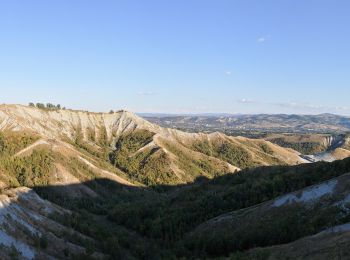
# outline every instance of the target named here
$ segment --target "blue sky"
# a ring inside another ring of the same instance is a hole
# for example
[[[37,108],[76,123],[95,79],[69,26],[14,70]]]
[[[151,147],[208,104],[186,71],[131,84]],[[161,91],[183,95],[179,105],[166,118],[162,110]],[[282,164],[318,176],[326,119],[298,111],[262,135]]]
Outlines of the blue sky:
[[[159,0],[126,0],[122,1],[90,0],[30,0],[0,1],[0,103],[54,102],[73,108],[100,111],[124,108],[136,112],[191,113],[220,112],[235,113],[285,113],[314,114],[327,112],[350,115],[350,1],[346,0]]]

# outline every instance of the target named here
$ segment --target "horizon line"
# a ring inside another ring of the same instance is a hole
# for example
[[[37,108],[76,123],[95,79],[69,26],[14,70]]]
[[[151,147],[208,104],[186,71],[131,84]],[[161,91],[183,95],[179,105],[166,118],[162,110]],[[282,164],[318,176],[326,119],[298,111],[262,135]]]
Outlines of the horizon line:
[[[298,116],[314,116],[329,115],[350,118],[350,115],[345,115],[333,113],[314,113],[316,114],[308,113],[280,113],[276,112],[270,113],[244,113],[236,112],[238,113],[224,112],[202,112],[198,113],[192,112],[179,113],[175,112],[139,112],[124,108],[111,108],[110,110],[100,111],[81,108],[73,108],[65,106],[61,104],[62,108],[66,110],[76,111],[80,111],[96,113],[109,113],[109,111],[120,112],[124,111],[133,113],[137,115],[142,117],[155,116],[163,116],[163,117],[167,116],[171,117],[176,116],[214,116],[212,117],[219,116],[246,116],[269,115],[275,115]],[[29,104],[13,103],[1,103],[1,105],[15,106],[18,105],[18,106],[31,107]],[[45,105],[52,102],[32,102],[35,104],[41,103]],[[36,106],[33,107],[37,108]],[[61,103],[56,103],[59,104]]]

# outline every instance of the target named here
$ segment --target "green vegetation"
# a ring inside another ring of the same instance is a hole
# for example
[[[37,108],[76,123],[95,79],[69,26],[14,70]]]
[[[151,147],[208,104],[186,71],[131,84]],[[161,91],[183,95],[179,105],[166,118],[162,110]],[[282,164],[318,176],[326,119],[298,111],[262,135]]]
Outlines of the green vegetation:
[[[264,144],[260,144],[260,148],[262,149],[264,153],[271,155],[275,154],[274,153],[273,151],[267,144],[263,143]]]
[[[23,157],[16,157],[11,160],[9,164],[5,164],[6,171],[13,173],[16,178],[21,186],[32,187],[38,185],[48,185],[48,178],[49,180],[52,164],[52,158],[50,155],[49,151],[43,149],[41,150],[34,150],[29,156]]]
[[[176,243],[182,249],[182,240],[186,234],[205,221],[224,213],[249,207],[272,199],[289,192],[304,188],[310,185],[339,176],[350,171],[350,159],[330,163],[317,163],[313,165],[303,165],[292,167],[283,166],[265,167],[242,171],[233,175],[227,175],[216,178],[210,181],[206,180],[198,181],[198,184],[178,192],[177,196],[169,198],[165,196],[153,201],[148,200],[116,205],[110,215],[110,219],[121,225],[128,227],[147,237],[154,239],[165,246],[174,247]],[[222,247],[214,242],[219,241],[225,241],[225,233],[216,235],[218,240],[212,240],[204,238],[204,242],[197,242],[197,237],[189,245],[188,254],[196,252],[201,256],[213,254],[202,245],[217,246],[217,256],[226,254],[235,250],[246,250],[248,246]],[[304,226],[300,225],[291,239],[295,239],[307,234],[311,234],[325,226],[335,223],[330,221],[338,211],[326,219],[310,223],[306,222]],[[247,241],[252,241],[251,248],[255,242],[254,233],[247,232],[246,237]],[[281,240],[286,241],[288,233],[279,233],[280,229],[276,229],[275,235],[280,236]],[[276,224],[271,225],[272,229],[277,226],[279,217],[275,217]],[[267,244],[273,244],[276,240],[271,239]],[[300,232],[307,226],[305,233]],[[259,233],[262,238],[264,233]],[[179,255],[185,254],[186,250]],[[257,226],[254,230],[261,228]]]
[[[45,234],[42,235],[38,234],[33,234],[33,242],[35,247],[39,249],[43,249],[45,250],[48,246],[48,240]]]
[[[187,237],[185,242],[188,252],[197,251],[199,255],[212,257],[228,255],[233,252],[238,251],[243,251],[258,247],[263,247],[292,242],[302,237],[309,236],[329,227],[350,222],[350,217],[342,208],[334,206],[326,207],[321,204],[317,204],[311,207],[307,207],[300,205],[289,205],[279,209],[270,208],[268,214],[260,215],[250,209],[244,210],[232,215],[233,221],[223,224],[225,226],[210,230],[213,232],[203,232],[199,235],[195,235]]]
[[[195,142],[192,146],[196,151],[200,152],[209,156],[213,156],[221,159],[231,164],[240,168],[246,168],[256,166],[252,157],[250,153],[245,149],[235,144],[228,142],[210,144],[206,139],[205,141],[199,141]]]
[[[192,142],[192,147],[194,150],[202,153],[209,156],[213,156],[213,147],[209,141],[207,140],[200,140],[202,141],[197,141],[193,143]]]
[[[5,131],[7,132],[0,132],[0,156],[5,157],[11,156],[30,145],[39,139],[38,138],[37,136],[33,134],[25,132],[9,132]]]
[[[84,135],[81,126],[79,126],[75,129],[74,133],[73,142],[71,142],[69,138],[65,138],[65,140],[78,148],[79,148],[85,151],[89,154],[95,156],[100,159],[104,160],[108,160],[108,154],[110,150],[109,145],[108,147],[107,133],[105,128],[100,129],[100,130],[97,142],[96,141],[96,134],[94,129],[89,128],[88,127],[86,131],[87,139],[87,143],[84,139]]]
[[[0,171],[9,173],[4,179],[5,175],[0,177],[8,186],[15,187],[19,185],[26,185],[28,186],[36,184],[45,184],[44,175],[48,174],[50,162],[48,157],[46,151],[39,150],[34,152],[26,159],[19,157],[14,157],[15,154],[35,142],[38,138],[37,136],[24,132],[0,132]]]
[[[9,173],[10,173],[10,176],[15,177],[19,184],[19,185],[23,186],[32,187],[36,185],[48,185],[49,174],[51,170],[52,163],[52,158],[49,151],[43,149],[39,149],[33,151],[29,156],[23,157],[12,157],[4,155],[0,156],[0,168]],[[12,186],[16,186],[18,185],[12,182]]]
[[[283,164],[278,158],[274,157],[274,152],[267,144],[263,143],[256,144],[254,143],[245,143],[243,144],[231,142],[228,139],[224,142],[219,142],[215,141],[211,143],[207,140],[200,140],[202,141],[197,141],[192,144],[191,147],[193,149],[204,154],[218,158],[242,169],[250,168],[255,167],[261,165],[261,161],[268,163],[272,165],[281,165]],[[254,152],[259,156],[259,160],[253,157],[251,153],[243,146],[246,146],[254,149]]]
[[[149,143],[153,140],[154,133],[150,132],[146,130],[137,130],[124,135],[123,135],[119,138],[116,144],[116,147],[117,151],[120,151],[125,153],[132,154],[136,152],[141,148],[148,144]]]
[[[99,130],[98,143],[101,147],[105,147],[109,145],[109,142],[106,128],[104,127],[106,126],[102,126]]]
[[[190,181],[201,176],[205,176],[210,178],[224,174],[229,171],[227,166],[225,163],[219,162],[213,158],[201,157],[198,155],[194,155],[192,151],[186,150],[186,148],[177,146],[177,145],[167,141],[163,139],[163,143],[166,149],[176,156],[179,167],[185,174],[183,177],[185,181]],[[208,149],[204,151],[209,151]]]
[[[273,138],[275,139],[271,139],[270,141],[278,145],[286,148],[290,148],[299,152],[303,154],[314,154],[322,152],[326,150],[326,146],[325,148],[321,143],[317,142],[289,142],[287,141],[283,138]]]
[[[91,200],[83,202],[70,201],[68,207],[80,213],[76,217],[73,227],[88,235],[95,237],[103,236],[107,237],[114,236],[118,231],[104,228],[93,222],[88,212],[96,214],[108,214],[109,227],[113,227],[113,222],[118,226],[123,226],[139,234],[161,246],[154,253],[166,254],[167,248],[174,248],[173,254],[180,256],[194,253],[200,257],[226,255],[236,250],[245,250],[258,245],[264,246],[276,243],[291,241],[303,236],[315,233],[328,225],[340,223],[348,219],[341,219],[334,217],[339,215],[339,209],[331,208],[323,214],[315,214],[321,212],[321,208],[305,209],[290,208],[290,214],[283,214],[292,217],[285,219],[278,213],[269,213],[270,218],[262,223],[270,223],[262,226],[258,222],[248,221],[255,232],[246,232],[251,229],[241,223],[242,230],[234,233],[237,237],[224,233],[216,234],[214,242],[212,237],[186,238],[186,234],[205,221],[223,213],[248,207],[269,200],[278,196],[340,175],[350,171],[350,159],[331,163],[319,163],[312,165],[304,165],[293,167],[265,167],[248,170],[232,175],[222,176],[212,180],[198,180],[196,185],[190,186],[185,189],[166,187],[159,193],[151,193],[135,190],[128,193],[117,187],[106,187],[110,184],[100,182],[88,185],[103,196],[103,200]],[[130,234],[125,231],[122,246],[130,247],[131,239]],[[55,198],[48,198],[67,207],[67,201],[62,201]],[[292,227],[296,224],[294,233],[285,227]],[[179,189],[175,196],[167,196],[175,191],[174,189]],[[111,192],[100,193],[105,189],[113,191],[114,196]],[[148,243],[144,240],[141,244],[148,248]],[[183,247],[182,239],[186,239],[185,247]],[[264,243],[260,243],[258,239],[263,239]],[[137,254],[143,254],[141,249]],[[84,170],[78,165],[79,170]],[[66,221],[71,221],[69,217]],[[266,234],[271,234],[267,238]]]
[[[95,130],[91,128],[87,128],[87,137],[88,141],[95,142],[96,140],[96,134]]]
[[[159,183],[175,183],[176,181],[173,174],[170,169],[169,162],[167,155],[158,148],[144,148],[142,152],[137,151],[142,148],[153,140],[153,133],[145,130],[135,130],[137,131],[120,136],[116,144],[115,149],[109,156],[111,163],[128,174],[129,178],[136,180],[149,186]]]
[[[154,146],[146,146],[153,141],[154,133],[144,130],[137,130],[126,133],[118,137],[114,146],[115,147],[111,147],[112,140],[109,140],[105,127],[101,127],[98,132],[97,137],[95,131],[89,128],[86,131],[86,142],[84,139],[81,127],[76,127],[73,145],[83,150],[89,154],[97,157],[99,162],[108,161],[117,168],[126,173],[128,178],[148,186],[159,184],[177,184],[180,182],[188,182],[200,176],[205,176],[210,178],[224,174],[229,171],[227,164],[214,158],[201,157],[195,158],[192,151],[184,152],[185,147],[179,147],[171,142],[163,140],[166,149],[172,153],[176,158],[170,158],[168,154],[163,150]],[[237,151],[236,154],[230,154],[230,156],[240,158],[247,160],[247,165],[250,158],[246,155],[240,155]],[[171,164],[173,160],[176,160],[176,167],[176,174]],[[235,152],[239,149],[227,151],[227,155]],[[219,155],[220,152],[215,152]]]
[[[221,158],[227,161],[233,165],[237,165],[240,168],[245,168],[254,166],[253,160],[250,154],[244,149],[234,145],[227,143],[223,143],[218,147],[217,152],[217,156],[218,154],[220,159]]]

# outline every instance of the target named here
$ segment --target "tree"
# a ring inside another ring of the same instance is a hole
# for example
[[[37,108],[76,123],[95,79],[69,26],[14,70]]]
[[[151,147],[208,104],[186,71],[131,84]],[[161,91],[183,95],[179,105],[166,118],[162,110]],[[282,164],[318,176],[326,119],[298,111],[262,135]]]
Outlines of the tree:
[[[114,114],[114,111],[112,110],[111,109],[109,113],[111,114]]]
[[[55,107],[56,106],[50,103],[47,103],[46,106],[46,108],[50,109],[54,109]]]
[[[30,107],[35,107],[35,104],[31,102],[29,104]]]
[[[38,103],[37,102],[36,107],[40,109],[45,109],[45,105],[42,103]]]

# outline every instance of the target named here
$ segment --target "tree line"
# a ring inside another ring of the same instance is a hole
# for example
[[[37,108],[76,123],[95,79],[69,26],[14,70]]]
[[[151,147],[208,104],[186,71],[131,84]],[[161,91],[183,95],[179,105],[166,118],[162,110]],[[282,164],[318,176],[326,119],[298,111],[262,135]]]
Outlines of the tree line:
[[[43,104],[45,103],[36,103],[36,104],[32,102],[30,102],[29,105],[31,107],[35,107],[40,109],[51,110],[65,110],[66,108],[61,106],[60,104],[54,105],[56,104],[49,103]]]

